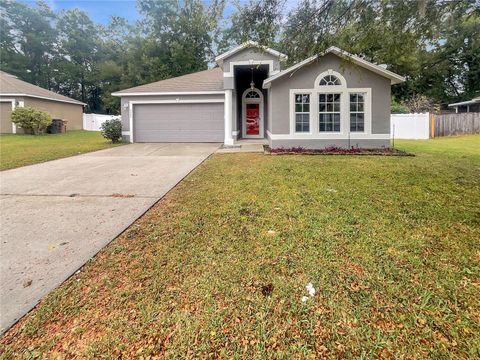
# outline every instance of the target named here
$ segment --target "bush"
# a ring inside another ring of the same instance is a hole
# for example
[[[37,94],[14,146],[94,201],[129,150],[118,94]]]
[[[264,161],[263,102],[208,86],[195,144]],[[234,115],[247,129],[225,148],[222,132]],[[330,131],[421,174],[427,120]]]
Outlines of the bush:
[[[410,113],[410,109],[405,105],[404,104],[399,102],[393,97],[392,96],[391,103],[391,113],[394,114],[405,114]]]
[[[100,126],[103,137],[112,141],[112,143],[116,143],[120,141],[122,136],[122,125],[120,119],[117,118],[115,119],[108,120],[101,124],[101,126]]]
[[[11,114],[11,121],[23,129],[25,133],[37,135],[43,133],[48,126],[52,123],[52,119],[51,115],[47,112],[30,107],[17,107]]]

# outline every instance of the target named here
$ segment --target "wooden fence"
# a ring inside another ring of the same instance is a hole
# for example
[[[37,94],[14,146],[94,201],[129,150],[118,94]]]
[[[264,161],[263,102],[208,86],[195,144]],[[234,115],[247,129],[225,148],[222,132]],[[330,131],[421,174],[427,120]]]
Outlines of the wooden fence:
[[[464,113],[442,114],[434,114],[434,136],[444,136],[464,134],[471,134],[480,133],[480,113],[477,112],[473,113]]]

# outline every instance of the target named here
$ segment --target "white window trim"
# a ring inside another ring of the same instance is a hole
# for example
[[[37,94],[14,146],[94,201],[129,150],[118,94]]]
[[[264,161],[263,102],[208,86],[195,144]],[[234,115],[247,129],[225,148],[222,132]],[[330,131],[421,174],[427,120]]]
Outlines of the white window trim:
[[[323,86],[316,89],[290,89],[290,126],[289,137],[299,139],[332,139],[349,138],[354,138],[358,135],[376,135],[372,133],[371,106],[371,88],[349,88],[341,86]],[[341,93],[340,124],[340,132],[319,132],[319,126],[318,95],[322,93]],[[365,130],[363,133],[359,132],[350,132],[350,112],[349,101],[350,93],[365,93]],[[310,94],[310,133],[299,133],[295,132],[295,94]]]
[[[348,95],[347,93],[348,99],[348,130],[350,134],[371,134],[372,130],[371,113],[371,88],[364,88],[362,89],[358,89],[359,91],[353,91],[356,89],[348,89]],[[350,93],[364,93],[364,131],[362,132],[357,131],[353,132],[350,131]]]
[[[312,122],[312,112],[313,100],[312,100],[314,92],[310,89],[290,89],[290,134],[293,135],[305,135],[309,136],[313,134],[312,127],[313,129]],[[306,94],[310,95],[310,105],[309,128],[309,132],[296,132],[296,119],[295,114],[296,116],[295,107],[295,96],[300,94]]]
[[[332,87],[333,88],[340,88],[344,89],[347,87],[347,83],[345,78],[339,73],[331,69],[328,70],[323,72],[319,74],[316,78],[314,83],[314,87],[315,89]],[[325,86],[323,85],[319,85],[320,81],[327,75],[331,75],[335,76],[341,81],[341,85],[329,85]]]
[[[133,110],[133,106],[140,104],[181,104],[204,103],[224,103],[226,98],[210,99],[192,99],[194,100],[176,98],[172,100],[133,100],[128,102],[129,122],[129,131],[122,131],[122,135],[130,135],[130,143],[134,143]],[[225,103],[225,108],[227,105]]]
[[[246,95],[253,89],[247,88],[242,95],[242,138],[264,138],[264,132],[265,134],[264,125],[264,100],[263,93],[259,89],[255,88],[252,90],[259,94],[259,98],[246,98]],[[259,135],[246,135],[246,104],[259,104],[260,118],[260,124]]]

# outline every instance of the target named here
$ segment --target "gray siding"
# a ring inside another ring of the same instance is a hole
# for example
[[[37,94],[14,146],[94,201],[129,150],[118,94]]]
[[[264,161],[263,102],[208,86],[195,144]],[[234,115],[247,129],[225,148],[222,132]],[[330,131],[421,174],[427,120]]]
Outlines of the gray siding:
[[[289,134],[290,111],[289,107],[290,101],[289,96],[289,89],[310,89],[314,87],[314,81],[319,74],[330,69],[340,73],[345,77],[348,88],[372,88],[372,134],[387,134],[390,130],[390,96],[391,98],[390,80],[368,70],[341,59],[337,56],[332,54],[327,55],[314,62],[299,69],[273,82],[270,89],[272,93],[271,101],[272,117],[272,124],[270,124],[269,131],[273,134]]]
[[[134,105],[133,110],[134,121],[133,126],[135,142],[222,142],[224,137],[224,109],[222,103],[213,103],[179,104],[174,103],[172,104],[142,104]]]
[[[223,64],[223,68],[224,72],[230,72],[230,62],[241,61],[247,61],[251,59],[256,60],[273,60],[273,71],[280,71],[280,64],[279,57],[266,52],[259,48],[251,48],[246,48],[236,53],[231,56],[224,59]]]

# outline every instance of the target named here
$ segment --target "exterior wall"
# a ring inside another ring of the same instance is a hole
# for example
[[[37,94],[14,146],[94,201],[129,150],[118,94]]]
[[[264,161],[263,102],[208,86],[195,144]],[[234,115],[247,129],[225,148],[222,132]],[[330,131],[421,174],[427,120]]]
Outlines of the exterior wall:
[[[271,148],[284,148],[301,147],[309,149],[316,149],[328,147],[333,146],[344,148],[349,148],[353,147],[358,148],[386,148],[390,147],[390,140],[379,139],[351,139],[349,142],[348,139],[304,139],[282,140],[272,140],[270,139],[269,143]]]
[[[10,101],[1,101],[0,104],[0,133],[12,133],[12,124],[10,116],[12,111],[12,102]]]
[[[330,69],[341,74],[345,78],[348,88],[371,88],[371,126],[372,134],[389,134],[390,130],[390,80],[361,67],[355,65],[332,54],[327,55],[312,63],[296,70],[294,72],[276,80],[271,83],[271,123],[268,128],[271,135],[290,135],[290,89],[313,89],[315,80],[319,74]],[[318,145],[324,144],[329,144],[334,134],[328,134],[327,141],[317,141]],[[303,143],[309,146],[313,144],[314,139],[306,139],[296,143]],[[316,133],[315,137],[322,137],[323,133]],[[342,144],[345,142],[338,141],[334,144]],[[360,147],[364,141],[359,141]],[[317,111],[312,107],[310,111]],[[375,140],[372,144],[377,143]]]
[[[273,55],[258,48],[252,48],[254,47],[244,49],[236,53],[229,57],[225,58],[223,62],[224,80],[224,89],[234,89],[235,85],[234,77],[233,75],[235,62],[241,62],[245,65],[249,65],[248,61],[252,60],[256,61],[258,66],[258,62],[260,62],[264,65],[269,65],[270,61],[272,64],[272,68],[269,67],[269,72],[270,70],[273,74],[280,71],[280,62],[278,57]]]
[[[252,47],[250,48],[246,48],[236,53],[231,56],[224,59],[223,64],[223,68],[224,72],[230,72],[234,70],[230,65],[231,62],[245,61],[254,60],[265,60],[266,65],[268,60],[273,62],[273,71],[280,71],[280,64],[279,57],[276,56],[262,50],[263,49],[257,48]]]
[[[24,106],[27,107],[27,106],[46,111],[51,114],[52,118],[56,118],[61,119],[67,121],[67,130],[79,130],[83,129],[83,105],[77,104],[54,101],[43,99],[34,98],[28,97],[24,97]]]
[[[127,133],[131,131],[130,126],[130,120],[129,115],[130,113],[128,105],[130,101],[149,101],[175,101],[179,103],[183,101],[206,100],[215,99],[224,101],[225,97],[224,94],[207,94],[203,95],[166,95],[144,96],[127,96],[121,97],[121,111],[122,131]],[[130,134],[126,134],[122,136],[123,140],[129,142],[130,140]]]

